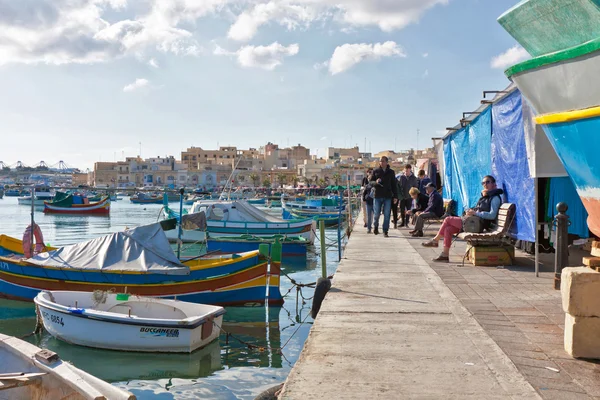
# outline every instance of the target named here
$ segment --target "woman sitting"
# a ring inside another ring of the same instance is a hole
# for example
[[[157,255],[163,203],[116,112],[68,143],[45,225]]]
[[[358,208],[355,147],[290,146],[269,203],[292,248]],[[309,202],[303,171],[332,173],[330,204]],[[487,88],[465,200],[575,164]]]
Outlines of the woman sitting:
[[[415,188],[411,188],[409,191],[409,195],[411,196],[412,200],[412,207],[408,212],[407,210],[407,215],[411,216],[413,220],[417,215],[421,213],[428,207],[429,197],[423,193],[421,193],[419,189]]]
[[[483,219],[483,225],[484,229],[489,229],[493,221],[497,219],[499,209],[502,204],[502,198],[503,190],[497,188],[496,181],[493,176],[488,175],[483,178],[482,183],[484,187],[482,191],[482,196],[479,200],[475,208],[466,211],[465,216],[476,216]],[[462,230],[463,220],[461,217],[446,217],[443,222],[436,236],[430,241],[421,244],[425,247],[439,247],[439,239],[443,238],[444,247],[442,253],[432,261],[441,262],[449,262],[449,254],[453,236]]]

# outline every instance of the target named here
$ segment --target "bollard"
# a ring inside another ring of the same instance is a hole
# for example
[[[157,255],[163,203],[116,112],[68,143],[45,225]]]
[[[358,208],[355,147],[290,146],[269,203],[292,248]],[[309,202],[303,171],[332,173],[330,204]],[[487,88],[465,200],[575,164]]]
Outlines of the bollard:
[[[319,223],[320,239],[321,255],[322,273],[322,277],[325,278],[327,277],[326,260],[326,251],[327,251],[325,243],[325,221],[320,219]]]
[[[558,213],[555,217],[553,223],[556,228],[555,251],[555,265],[554,290],[560,290],[562,270],[568,265],[568,226],[570,225],[569,216],[565,214],[568,209],[568,204],[561,202],[556,205]]]

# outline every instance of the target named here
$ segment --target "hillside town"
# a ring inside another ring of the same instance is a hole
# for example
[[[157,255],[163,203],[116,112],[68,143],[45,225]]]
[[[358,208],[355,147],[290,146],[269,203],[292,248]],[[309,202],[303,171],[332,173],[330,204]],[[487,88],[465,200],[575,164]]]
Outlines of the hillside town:
[[[164,188],[187,187],[211,189],[225,186],[231,177],[234,186],[259,187],[324,187],[330,185],[345,185],[349,178],[351,186],[362,182],[366,168],[376,166],[380,157],[386,156],[390,159],[392,168],[401,171],[405,163],[414,164],[416,169],[426,169],[430,161],[438,158],[434,149],[397,151],[391,150],[381,151],[375,154],[363,152],[359,147],[345,148],[329,147],[312,154],[310,149],[301,145],[283,148],[270,142],[258,148],[240,149],[234,146],[220,146],[216,151],[193,146],[182,151],[179,158],[172,155],[144,158],[137,156],[111,162],[95,162],[93,170],[86,172],[70,167],[63,163],[52,169],[43,161],[34,167],[28,167],[21,163],[11,167],[0,163],[0,182],[4,184],[15,184],[42,183],[54,186],[87,186],[99,188]]]

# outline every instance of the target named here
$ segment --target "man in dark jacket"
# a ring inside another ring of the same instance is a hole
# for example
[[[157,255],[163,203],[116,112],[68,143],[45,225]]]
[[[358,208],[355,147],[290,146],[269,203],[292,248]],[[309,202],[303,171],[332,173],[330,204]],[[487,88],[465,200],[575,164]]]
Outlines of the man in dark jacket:
[[[398,196],[398,189],[394,171],[388,166],[388,158],[384,156],[380,158],[380,167],[373,172],[371,183],[374,189],[374,234],[378,235],[379,217],[381,212],[383,211],[384,220],[383,225],[383,232],[385,237],[388,237],[392,204],[397,204]]]
[[[434,185],[430,181],[425,187],[426,190],[429,196],[429,200],[427,208],[421,213],[417,217],[414,230],[409,233],[415,237],[423,237],[423,228],[425,220],[433,218],[438,218],[442,216],[444,212],[443,198],[436,189]]]
[[[409,193],[411,188],[418,188],[418,180],[416,176],[412,173],[412,167],[410,164],[406,164],[404,170],[404,174],[400,175],[398,179],[399,193],[399,204],[401,220],[399,227],[408,226],[406,219],[406,210],[411,208],[412,199]],[[398,221],[394,221],[395,223]]]

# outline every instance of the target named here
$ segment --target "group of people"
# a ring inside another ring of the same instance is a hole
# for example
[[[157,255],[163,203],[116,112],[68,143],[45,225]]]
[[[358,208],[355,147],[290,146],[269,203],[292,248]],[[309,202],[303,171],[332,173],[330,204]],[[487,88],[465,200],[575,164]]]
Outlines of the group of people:
[[[403,173],[396,175],[389,165],[387,157],[383,156],[380,160],[380,166],[376,170],[368,169],[363,182],[363,210],[364,226],[368,229],[368,233],[379,234],[379,217],[383,212],[383,224],[382,228],[384,237],[389,237],[390,219],[395,228],[408,227],[411,220],[416,224],[410,235],[418,237],[423,236],[423,228],[425,220],[429,218],[440,218],[444,212],[443,200],[432,181],[426,175],[424,170],[419,171],[418,177],[414,175],[410,164],[405,165]]]
[[[422,169],[417,176],[413,175],[410,163],[405,165],[403,173],[396,175],[389,165],[388,158],[384,156],[380,160],[380,166],[376,170],[368,169],[363,184],[363,215],[365,227],[369,233],[379,234],[379,222],[380,216],[383,212],[383,224],[382,228],[384,236],[389,238],[390,218],[395,228],[408,227],[411,219],[414,223],[414,229],[409,232],[414,237],[422,237],[425,222],[430,219],[439,219],[443,217],[442,225],[434,238],[421,244],[425,247],[439,247],[439,241],[443,238],[444,247],[442,253],[433,261],[442,262],[448,262],[450,248],[453,236],[461,231],[463,226],[463,217],[449,216],[444,216],[444,201],[441,195]],[[489,229],[492,223],[497,217],[502,201],[503,190],[497,188],[496,181],[492,175],[486,175],[482,181],[483,190],[476,207],[465,212],[465,217],[479,217],[483,222],[482,229]]]

